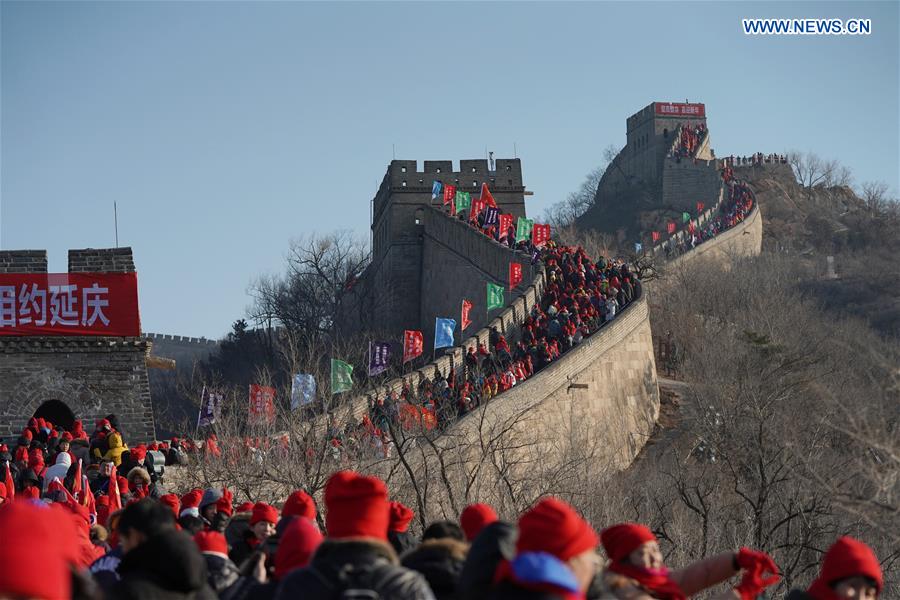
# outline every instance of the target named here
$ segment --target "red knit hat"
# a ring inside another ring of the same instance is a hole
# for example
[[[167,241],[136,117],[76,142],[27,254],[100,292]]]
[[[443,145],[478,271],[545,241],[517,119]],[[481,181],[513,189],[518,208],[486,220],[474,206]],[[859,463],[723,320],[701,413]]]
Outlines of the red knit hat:
[[[604,529],[601,533],[602,543],[607,555],[611,561],[618,562],[625,558],[644,543],[658,540],[648,527],[640,524],[630,523],[623,523]]]
[[[281,580],[286,574],[295,569],[305,567],[309,564],[313,554],[323,540],[323,536],[314,523],[307,518],[301,517],[293,520],[284,531],[281,536],[275,557],[275,580]]]
[[[308,519],[316,519],[316,506],[314,501],[304,490],[296,490],[288,497],[283,506],[281,512],[282,517],[293,516],[297,516],[304,517]]]
[[[178,518],[180,513],[181,505],[180,501],[177,495],[173,494],[165,494],[158,499],[163,504],[167,506],[172,510],[174,514],[176,519]]]
[[[73,438],[72,434],[67,431],[65,432],[64,432],[61,438],[62,443],[63,442],[72,442]]]
[[[272,506],[267,503],[259,502],[254,505],[250,522],[250,527],[262,521],[266,521],[273,524],[273,525],[277,523],[279,518],[278,511]]]
[[[137,461],[140,460],[145,459],[146,455],[146,448],[142,446],[137,446],[130,449],[130,454],[133,460]]]
[[[390,504],[389,523],[388,530],[400,533],[407,531],[410,523],[414,516],[414,513],[411,509],[399,502],[393,501]]]
[[[33,434],[31,430],[29,429],[25,429],[22,433],[21,437],[22,437],[30,441],[31,440],[33,439]]]
[[[222,555],[227,557],[228,553],[228,548],[226,540],[223,534],[215,531],[201,531],[192,536],[195,542],[201,552]]]
[[[327,508],[326,525],[329,538],[368,537],[386,541],[389,521],[389,506],[387,489],[381,479],[361,475],[351,471],[340,471],[331,476],[325,487],[325,503]]]
[[[198,508],[203,495],[203,490],[198,489],[194,489],[181,497],[181,510],[180,515],[189,514],[200,517]]]
[[[252,512],[255,503],[249,502],[244,502],[238,506],[235,510],[238,513]]]
[[[474,540],[484,527],[494,522],[498,521],[498,516],[492,507],[486,504],[481,503],[477,503],[468,506],[464,509],[460,517],[460,523],[468,541]]]
[[[75,544],[76,540],[62,539],[63,531],[58,530],[56,518],[51,518],[50,509],[38,507],[28,502],[12,502],[0,508],[0,529],[3,533],[3,543],[0,547],[0,596],[24,597],[51,600],[70,597],[70,574],[66,555],[67,547]],[[62,528],[68,535],[69,530]],[[54,543],[46,542],[54,539]]]
[[[821,591],[830,591],[830,586],[843,579],[859,576],[866,577],[875,581],[879,594],[883,586],[883,574],[877,557],[869,546],[849,536],[842,536],[826,552],[819,577],[813,582],[808,591],[815,599],[825,595]]]
[[[533,552],[547,552],[565,561],[597,546],[598,540],[596,532],[570,505],[556,498],[550,497],[542,500],[532,508],[521,516],[518,523],[519,529],[517,548],[518,553]]]

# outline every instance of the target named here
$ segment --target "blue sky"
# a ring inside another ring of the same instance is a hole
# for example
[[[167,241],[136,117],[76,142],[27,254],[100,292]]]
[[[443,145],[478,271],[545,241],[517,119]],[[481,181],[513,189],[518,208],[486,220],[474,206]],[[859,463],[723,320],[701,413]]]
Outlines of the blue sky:
[[[2,3],[0,117],[0,248],[47,248],[52,271],[65,271],[67,248],[114,246],[112,203],[118,202],[120,244],[133,246],[139,274],[143,330],[220,338],[248,306],[247,288],[258,274],[280,272],[291,237],[348,228],[368,237],[369,202],[392,157],[421,160],[483,158],[486,146],[498,157],[512,156],[515,143],[531,198],[527,210],[535,215],[576,188],[609,144],[624,145],[625,118],[654,100],[704,101],[717,155],[808,149],[851,166],[858,181],[882,180],[898,191],[900,111],[898,104],[898,3],[733,3],[729,2],[591,3],[138,3]],[[744,36],[739,25],[742,17],[872,18],[871,36]]]

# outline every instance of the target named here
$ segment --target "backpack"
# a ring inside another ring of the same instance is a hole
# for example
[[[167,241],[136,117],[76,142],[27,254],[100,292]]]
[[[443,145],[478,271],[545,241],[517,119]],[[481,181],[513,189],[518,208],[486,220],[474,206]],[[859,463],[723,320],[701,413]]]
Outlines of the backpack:
[[[385,589],[389,583],[399,583],[408,577],[416,577],[411,571],[398,574],[394,566],[386,563],[360,567],[350,564],[346,564],[339,570],[336,580],[330,580],[320,571],[311,565],[307,567],[310,573],[316,577],[329,592],[329,597],[333,600],[381,600],[382,596],[377,590]]]

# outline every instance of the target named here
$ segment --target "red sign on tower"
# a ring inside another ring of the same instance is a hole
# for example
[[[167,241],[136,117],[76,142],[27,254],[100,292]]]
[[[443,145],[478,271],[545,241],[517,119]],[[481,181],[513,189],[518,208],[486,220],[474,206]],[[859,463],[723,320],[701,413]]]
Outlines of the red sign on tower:
[[[655,102],[655,114],[663,116],[705,117],[705,105],[701,103],[677,103]]]

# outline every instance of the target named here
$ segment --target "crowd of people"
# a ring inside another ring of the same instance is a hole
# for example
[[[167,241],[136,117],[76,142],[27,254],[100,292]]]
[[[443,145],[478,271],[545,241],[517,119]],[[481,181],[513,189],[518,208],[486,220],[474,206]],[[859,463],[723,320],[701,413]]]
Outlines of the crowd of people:
[[[765,164],[787,164],[787,157],[783,154],[778,154],[774,153],[766,154],[759,152],[749,156],[740,156],[736,157],[732,155],[723,159],[725,165],[730,166],[749,166]]]
[[[110,494],[97,487],[95,504],[87,506],[78,498],[84,490],[55,477],[48,491],[36,496],[0,483],[0,598],[43,600],[162,600],[166,599],[277,600],[352,598],[411,599],[684,599],[712,589],[715,599],[751,600],[779,581],[779,568],[766,553],[746,548],[709,557],[675,570],[665,564],[656,535],[643,524],[619,523],[597,532],[571,505],[555,497],[544,497],[518,517],[517,523],[503,522],[488,504],[472,504],[463,510],[458,521],[420,522],[422,535],[413,534],[414,511],[389,497],[388,488],[378,478],[341,470],[330,477],[324,489],[324,513],[308,493],[297,489],[280,506],[250,501],[237,505],[229,489],[192,489],[182,495],[123,492],[120,507],[105,516],[93,511]],[[788,597],[798,600],[875,599],[882,592],[883,578],[877,557],[865,543],[843,536],[825,554],[818,576],[806,590],[796,590]]]
[[[705,123],[697,123],[695,124],[683,124],[679,126],[673,146],[669,154],[670,157],[677,158],[690,158],[695,156],[704,138],[707,134],[707,129]]]

